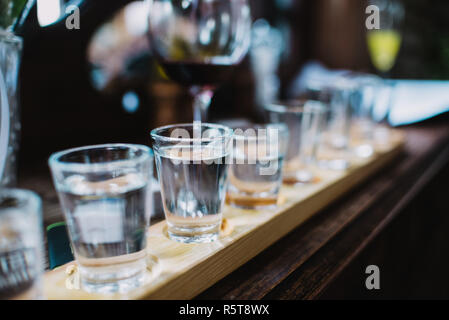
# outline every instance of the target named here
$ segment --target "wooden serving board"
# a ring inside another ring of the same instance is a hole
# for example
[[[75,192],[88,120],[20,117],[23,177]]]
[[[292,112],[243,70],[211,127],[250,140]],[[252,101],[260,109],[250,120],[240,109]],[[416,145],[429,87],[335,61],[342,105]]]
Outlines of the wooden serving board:
[[[191,299],[251,259],[272,244],[303,223],[312,216],[390,162],[403,150],[404,138],[400,131],[393,131],[390,144],[378,149],[375,155],[368,159],[352,159],[350,168],[346,171],[320,171],[320,180],[315,184],[295,186],[283,186],[277,210],[262,211],[241,210],[229,207],[224,208],[224,229],[218,241],[208,244],[183,244],[167,239],[165,221],[149,227],[148,248],[148,269],[144,285],[126,294],[94,294],[88,293],[79,288],[79,279],[75,261],[44,274],[44,294],[49,299]]]

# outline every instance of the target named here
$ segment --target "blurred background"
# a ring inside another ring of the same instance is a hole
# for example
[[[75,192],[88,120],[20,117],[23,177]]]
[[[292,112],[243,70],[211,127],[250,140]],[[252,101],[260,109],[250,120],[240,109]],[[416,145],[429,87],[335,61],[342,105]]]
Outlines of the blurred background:
[[[71,147],[110,142],[127,142],[149,144],[149,131],[155,127],[168,124],[192,121],[191,96],[185,88],[168,80],[150,52],[150,44],[147,35],[147,14],[145,1],[113,0],[75,1],[80,11],[80,29],[67,30],[64,12],[58,12],[59,0],[43,0],[36,2],[18,34],[25,40],[20,73],[21,124],[22,128],[19,159],[20,167],[47,170],[46,160],[52,152]],[[291,97],[291,90],[305,66],[341,69],[378,73],[370,58],[365,24],[368,1],[340,0],[251,0],[253,23],[251,50],[227,82],[218,88],[210,109],[210,121],[240,118],[257,121],[261,117],[260,106],[265,100]],[[444,0],[409,0],[401,2],[406,12],[399,30],[400,49],[395,63],[387,76],[394,79],[424,79],[449,80],[449,22],[445,13],[449,11],[449,2]],[[19,177],[28,173],[20,169]]]
[[[209,109],[208,122],[262,122],[264,117],[263,105],[274,100],[299,98],[307,80],[320,76],[329,83],[342,74],[365,90],[347,104],[359,104],[359,110],[382,107],[376,121],[384,139],[388,136],[388,126],[409,126],[401,162],[379,174],[372,182],[352,191],[357,202],[344,198],[332,208],[333,215],[324,215],[329,226],[331,220],[347,214],[340,227],[350,233],[347,239],[336,232],[326,232],[336,238],[335,248],[326,243],[325,250],[333,255],[338,244],[344,259],[367,243],[376,230],[384,233],[342,274],[329,291],[329,297],[366,297],[368,293],[357,275],[366,276],[358,267],[366,266],[374,255],[392,271],[385,277],[391,285],[384,296],[422,296],[422,292],[439,297],[448,297],[447,250],[449,158],[449,2],[445,0],[249,0],[251,7],[251,43],[249,52],[226,80],[217,87]],[[159,126],[193,121],[192,90],[170,80],[152,52],[159,52],[148,36],[148,5],[146,1],[112,0],[0,0],[0,90],[1,105],[1,119],[0,134],[0,159],[0,173],[5,167],[5,185],[14,185],[16,168],[20,187],[37,191],[43,200],[45,226],[61,226],[62,213],[46,161],[53,152],[75,147],[106,143],[132,143],[150,145],[150,131]],[[180,19],[180,24],[188,30],[169,24],[175,40],[167,61],[179,50],[189,52],[190,48],[177,39],[195,29]],[[369,30],[366,23],[371,13],[367,8],[374,4],[381,8],[380,30]],[[206,61],[222,38],[209,36],[202,59]],[[206,78],[217,69],[201,69],[201,62],[192,77]],[[178,7],[187,8],[199,0],[170,0]],[[160,195],[156,189],[155,217],[162,220]],[[220,28],[234,30],[220,20],[219,26],[210,28],[210,34],[218,34]],[[406,212],[389,229],[381,231],[399,212]],[[361,129],[362,117],[356,114],[351,128]],[[4,37],[10,30],[23,39],[23,51],[18,38]],[[335,277],[323,263],[322,277]],[[373,74],[380,77],[367,77],[364,83],[362,74]],[[304,278],[322,279],[303,272]],[[69,248],[57,238],[53,243]],[[247,30],[248,25],[245,20],[240,30]],[[200,31],[194,41],[202,42]],[[326,259],[315,258],[320,266]],[[339,273],[344,268],[335,263]],[[279,285],[276,290],[287,292]],[[241,47],[247,48],[246,38]]]

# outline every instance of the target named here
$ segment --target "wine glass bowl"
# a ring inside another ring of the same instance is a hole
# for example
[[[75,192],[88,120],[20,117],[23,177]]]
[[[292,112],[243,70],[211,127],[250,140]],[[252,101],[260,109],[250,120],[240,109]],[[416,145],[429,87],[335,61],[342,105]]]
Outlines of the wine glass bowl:
[[[247,0],[149,0],[149,34],[152,51],[162,66],[168,77],[177,82],[186,85],[213,85],[224,81],[230,72],[229,67],[238,64],[248,51],[250,43],[250,37],[251,19],[249,6]]]
[[[233,66],[237,65],[244,57],[249,50],[251,29],[251,16],[248,0],[149,0],[149,37],[151,50],[168,78],[180,84],[191,88],[191,92],[194,96],[194,120],[199,121],[207,119],[207,112],[213,93],[214,88],[228,79],[233,70]]]
[[[385,75],[392,69],[396,61],[397,56],[399,52],[402,40],[401,27],[405,13],[402,3],[398,0],[370,0],[369,3],[379,8],[379,15],[380,29],[369,30],[367,33],[367,43],[372,63],[378,72]]]

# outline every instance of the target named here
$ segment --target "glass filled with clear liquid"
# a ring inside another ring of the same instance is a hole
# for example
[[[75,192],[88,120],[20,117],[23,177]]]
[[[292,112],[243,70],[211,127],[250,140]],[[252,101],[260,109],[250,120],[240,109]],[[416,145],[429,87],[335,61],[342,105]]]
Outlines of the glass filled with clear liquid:
[[[350,141],[351,122],[353,110],[354,94],[357,87],[356,82],[343,75],[339,75],[334,77],[310,78],[305,80],[305,87],[300,94],[301,98],[316,100],[326,106],[326,111],[323,118],[324,121],[320,129],[321,133],[321,137],[316,156],[318,165],[324,169],[341,171],[349,168],[351,164]]]
[[[185,243],[202,243],[215,241],[218,237],[222,219],[222,210],[225,198],[228,176],[228,165],[232,135],[232,130],[222,125],[208,124],[196,122],[192,124],[175,125],[158,128],[151,132],[155,154],[164,211],[168,228],[168,235],[171,239]]]
[[[227,203],[232,206],[245,209],[266,209],[276,206],[281,185],[282,185],[282,169],[288,143],[288,129],[286,125],[282,124],[270,124],[268,125],[255,125],[244,128],[238,128],[234,130],[232,161],[229,172],[229,185],[227,195]]]
[[[153,159],[152,150],[145,146],[122,144],[112,144],[78,148],[60,152],[51,156],[49,161],[55,186],[66,218],[72,245],[79,268],[82,286],[86,291],[107,293],[112,292],[126,292],[142,284],[146,268],[146,235],[151,213],[151,193],[149,181],[152,175]]]
[[[24,190],[14,189],[0,189],[0,300],[7,299],[38,299],[42,298],[43,249],[43,244],[41,202],[40,198],[32,192]]]

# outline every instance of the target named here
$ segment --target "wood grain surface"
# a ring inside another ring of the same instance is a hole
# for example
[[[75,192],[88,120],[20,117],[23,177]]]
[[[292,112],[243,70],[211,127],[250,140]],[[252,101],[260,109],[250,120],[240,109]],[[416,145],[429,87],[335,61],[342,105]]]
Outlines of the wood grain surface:
[[[49,272],[45,275],[45,294],[50,299],[188,299],[193,298],[251,259],[347,192],[389,163],[401,153],[404,139],[400,132],[395,132],[391,146],[369,159],[354,158],[348,171],[320,171],[321,177],[319,183],[297,186],[284,186],[281,191],[282,202],[275,211],[260,211],[242,210],[226,207],[223,215],[233,232],[222,235],[218,241],[210,244],[183,244],[172,241],[166,235],[166,225],[164,221],[151,226],[149,230],[148,247],[151,269],[146,275],[145,285],[127,294],[101,295],[88,293],[73,286],[73,281],[76,277],[76,269],[72,263]],[[309,243],[313,243],[313,238],[308,238]],[[327,237],[333,237],[330,232]]]

